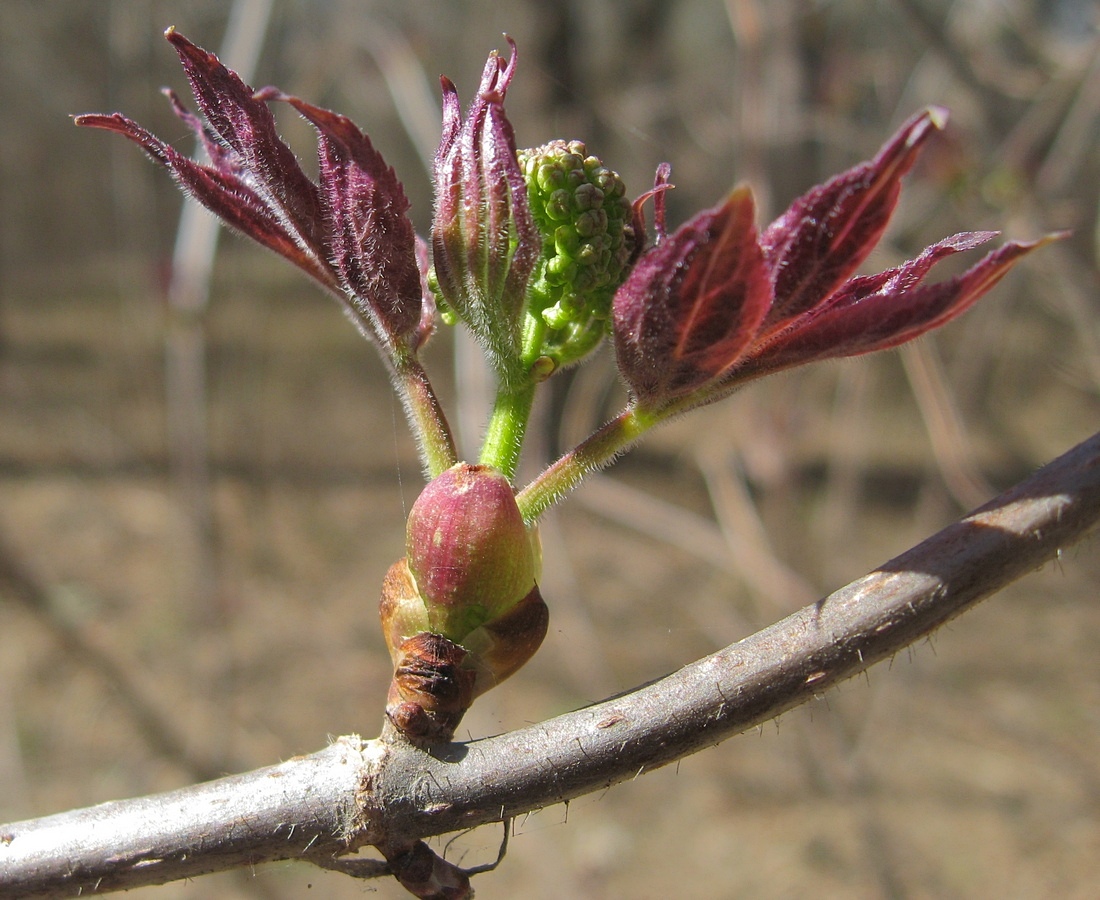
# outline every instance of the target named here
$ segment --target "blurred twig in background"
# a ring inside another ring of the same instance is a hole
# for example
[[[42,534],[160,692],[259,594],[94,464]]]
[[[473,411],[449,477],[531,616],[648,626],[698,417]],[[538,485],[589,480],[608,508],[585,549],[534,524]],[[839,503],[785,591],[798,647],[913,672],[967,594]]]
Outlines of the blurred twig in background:
[[[199,620],[213,625],[223,615],[217,608],[218,559],[216,527],[211,495],[207,419],[206,357],[203,321],[210,295],[210,284],[221,225],[192,198],[185,199],[177,230],[167,294],[170,314],[165,332],[166,406],[172,471],[184,515],[178,558],[182,597]],[[247,83],[253,76],[272,10],[272,0],[234,0],[220,55]],[[198,147],[196,158],[205,163],[205,151]]]
[[[140,668],[125,662],[85,630],[67,618],[50,599],[50,591],[27,570],[7,543],[0,539],[0,597],[19,604],[47,629],[64,653],[105,681],[134,720],[152,751],[182,769],[189,779],[210,780],[235,767],[229,760],[210,760],[195,752],[192,740],[181,731],[170,710],[151,700],[141,685]]]

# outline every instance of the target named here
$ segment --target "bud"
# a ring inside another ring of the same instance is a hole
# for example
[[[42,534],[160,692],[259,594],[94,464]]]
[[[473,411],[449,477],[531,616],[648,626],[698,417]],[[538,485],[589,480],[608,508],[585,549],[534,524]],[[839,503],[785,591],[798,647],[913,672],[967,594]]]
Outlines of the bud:
[[[429,629],[457,641],[487,621],[497,618],[525,597],[535,585],[539,564],[533,539],[516,504],[513,489],[505,476],[490,467],[461,463],[442,473],[427,486],[411,509],[407,525],[407,555],[409,571],[426,606]]]
[[[524,181],[518,166],[514,133],[504,109],[504,100],[516,67],[516,49],[509,38],[512,53],[508,62],[493,53],[486,63],[478,93],[463,120],[454,83],[443,77],[443,135],[432,166],[437,195],[431,233],[432,263],[431,284],[444,315],[464,321],[485,350],[499,375],[506,380],[519,374],[520,336],[527,283],[539,248],[539,233],[528,209]]]
[[[392,565],[383,584],[380,612],[387,645],[395,666],[386,711],[395,726],[413,741],[432,743],[449,740],[472,700],[510,675],[532,657],[545,635],[549,615],[537,587],[541,558],[536,530],[525,525],[508,480],[492,467],[459,463],[433,480],[414,504],[407,523],[407,557]]]
[[[541,147],[520,151],[518,157],[527,187],[528,204],[542,235],[542,250],[528,288],[529,314],[541,319],[546,329],[539,355],[551,358],[558,367],[575,362],[594,348],[607,331],[612,297],[628,270],[636,248],[631,205],[625,195],[625,187],[619,175],[588,154],[583,142],[556,140]]]

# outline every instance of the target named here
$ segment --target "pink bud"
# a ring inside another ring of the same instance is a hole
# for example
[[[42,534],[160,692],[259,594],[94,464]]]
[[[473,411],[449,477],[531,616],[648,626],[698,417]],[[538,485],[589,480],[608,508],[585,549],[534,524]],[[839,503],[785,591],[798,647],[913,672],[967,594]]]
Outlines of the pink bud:
[[[386,713],[395,727],[413,742],[428,744],[448,741],[473,699],[507,678],[535,653],[547,632],[548,612],[537,586],[540,558],[536,533],[524,524],[509,481],[493,467],[460,463],[438,476],[425,489],[412,508],[407,525],[407,557],[394,564],[385,577],[379,609],[385,638],[395,668]]]
[[[488,466],[460,463],[438,476],[425,489],[410,511],[407,528],[408,569],[424,602],[431,630],[459,642],[471,631],[508,611],[530,593],[536,582],[539,564],[533,534],[527,528],[516,504],[512,486],[500,472]]]

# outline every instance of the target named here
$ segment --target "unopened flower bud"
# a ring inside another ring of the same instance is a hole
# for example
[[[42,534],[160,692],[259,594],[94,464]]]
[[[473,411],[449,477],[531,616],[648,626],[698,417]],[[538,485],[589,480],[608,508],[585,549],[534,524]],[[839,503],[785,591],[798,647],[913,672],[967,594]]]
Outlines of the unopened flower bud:
[[[556,140],[541,147],[519,151],[519,161],[526,183],[530,210],[543,236],[541,253],[528,289],[530,315],[540,318],[546,329],[540,355],[552,359],[559,366],[574,362],[594,348],[606,332],[612,296],[627,274],[636,249],[631,207],[621,178],[594,156],[589,155],[583,142]]]

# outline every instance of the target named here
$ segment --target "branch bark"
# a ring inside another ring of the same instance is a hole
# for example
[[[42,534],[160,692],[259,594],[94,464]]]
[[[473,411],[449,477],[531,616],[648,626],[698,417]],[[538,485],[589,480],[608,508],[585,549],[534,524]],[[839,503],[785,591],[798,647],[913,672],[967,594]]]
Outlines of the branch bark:
[[[988,504],[866,576],[764,630],[649,685],[537,725],[495,737],[422,752],[386,732],[376,741],[344,736],[320,752],[271,767],[164,794],[111,803],[0,827],[0,896],[73,896],[135,887],[275,860],[298,858],[361,875],[385,873],[387,866],[342,857],[365,845],[378,845],[389,858],[425,837],[502,820],[598,790],[659,767],[772,718],[914,642],[999,589],[1040,566],[1089,533],[1100,520],[1100,438],[1097,434]]]

